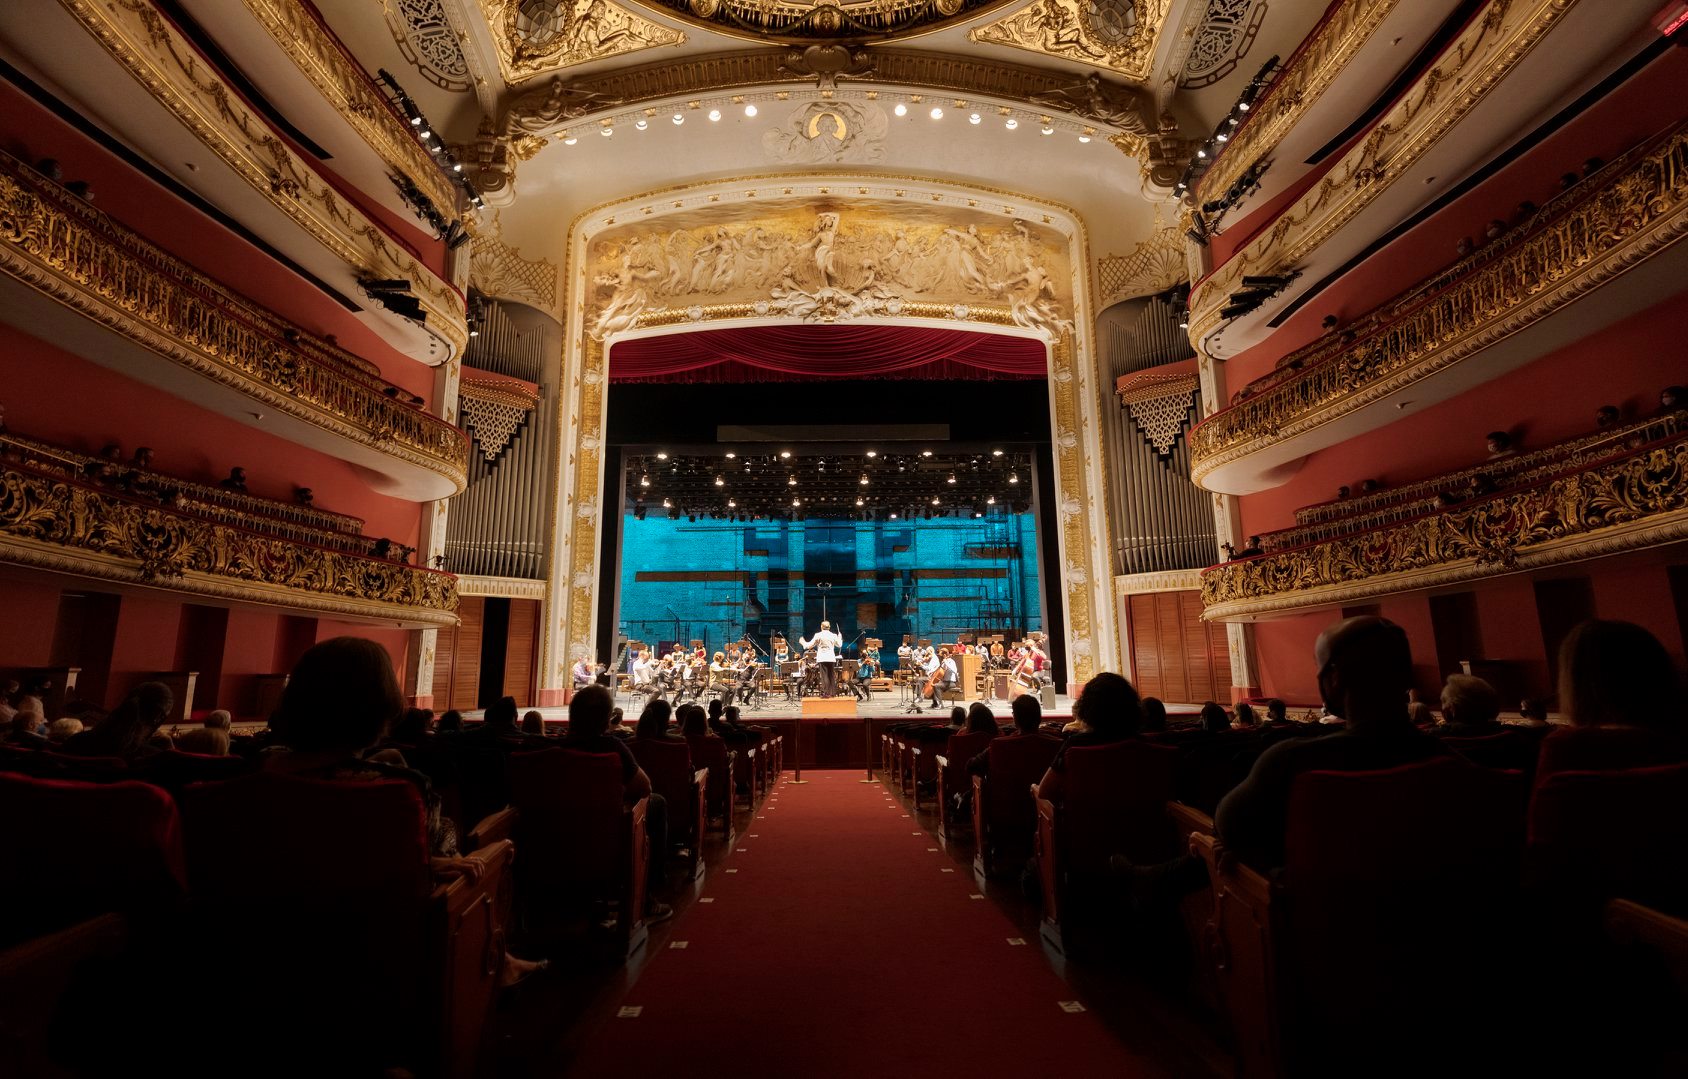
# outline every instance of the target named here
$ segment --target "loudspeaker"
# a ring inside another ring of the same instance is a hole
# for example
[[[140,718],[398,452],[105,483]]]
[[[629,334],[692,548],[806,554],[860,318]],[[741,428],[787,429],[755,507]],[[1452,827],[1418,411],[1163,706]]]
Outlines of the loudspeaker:
[[[1056,704],[1056,693],[1053,685],[1043,685],[1039,691],[1040,706],[1045,711],[1053,711]]]

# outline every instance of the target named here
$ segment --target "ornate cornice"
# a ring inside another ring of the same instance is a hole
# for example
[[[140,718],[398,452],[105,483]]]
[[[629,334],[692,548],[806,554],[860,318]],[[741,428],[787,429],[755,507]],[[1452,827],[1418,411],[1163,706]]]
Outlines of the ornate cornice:
[[[1210,567],[1201,576],[1205,619],[1239,620],[1543,568],[1688,539],[1688,439],[1679,438],[1526,488],[1495,495],[1439,513],[1306,546]]]
[[[1191,199],[1194,206],[1225,192],[1254,163],[1272,154],[1280,142],[1317,103],[1397,6],[1399,0],[1343,0],[1332,8],[1252,107],[1245,122],[1238,126],[1223,150],[1196,183]]]
[[[1201,570],[1195,569],[1156,571],[1136,574],[1116,575],[1114,581],[1116,596],[1123,596],[1161,592],[1196,591],[1201,588]]]
[[[1480,18],[1474,19],[1436,61],[1349,152],[1310,190],[1275,218],[1270,228],[1255,237],[1193,289],[1190,299],[1190,337],[1198,348],[1226,321],[1220,314],[1245,274],[1268,275],[1288,273],[1363,211],[1443,139],[1518,66],[1579,0],[1492,0]]]
[[[0,271],[171,362],[334,435],[439,474],[461,491],[466,484],[467,442],[462,432],[439,418],[385,395],[386,387],[344,360],[340,351],[230,291],[10,158],[0,153]]]
[[[1284,378],[1209,417],[1191,431],[1192,480],[1199,482],[1214,469],[1363,408],[1408,385],[1426,379],[1541,320],[1677,242],[1688,232],[1688,124],[1627,153],[1507,239],[1479,251],[1426,284],[1381,306],[1351,339],[1347,330],[1309,345],[1306,361]]]
[[[1010,0],[638,0],[642,5],[665,16],[703,27],[713,32],[758,41],[800,45],[865,44],[914,37],[971,19],[999,8]]]
[[[1013,14],[969,31],[969,39],[975,43],[1002,45],[1109,70],[1139,84],[1147,81],[1152,73],[1157,43],[1172,0],[1138,0],[1128,6],[1135,20],[1129,27],[1102,24],[1098,18],[1099,6],[1074,0],[1037,0]]]
[[[481,596],[544,601],[547,583],[543,580],[472,575],[462,575],[457,578],[459,596]]]
[[[300,0],[245,0],[245,5],[269,33],[281,52],[287,56],[333,107],[390,168],[403,174],[444,213],[451,217],[457,204],[457,192],[362,68],[347,52],[310,5]]]
[[[1097,261],[1098,304],[1101,309],[1126,300],[1162,293],[1188,279],[1188,266],[1180,230],[1171,226],[1160,228],[1136,245],[1129,254],[1105,256]]]
[[[396,620],[411,624],[450,625],[456,622],[457,592],[453,576],[394,562],[361,557],[233,528],[145,500],[127,497],[8,464],[0,468],[0,561],[123,583],[142,584],[191,594],[366,619]]]
[[[346,265],[355,276],[407,280],[426,313],[428,330],[447,346],[451,356],[461,356],[467,341],[465,298],[387,234],[381,226],[348,201],[270,128],[266,120],[247,106],[149,0],[59,0],[64,6],[140,85],[261,196]]]
[[[480,8],[491,32],[506,83],[512,86],[561,69],[655,47],[684,44],[686,34],[643,18],[612,0],[594,0],[589,5],[571,1],[549,5],[552,25],[529,24],[523,8],[536,7],[513,0],[479,0]]]

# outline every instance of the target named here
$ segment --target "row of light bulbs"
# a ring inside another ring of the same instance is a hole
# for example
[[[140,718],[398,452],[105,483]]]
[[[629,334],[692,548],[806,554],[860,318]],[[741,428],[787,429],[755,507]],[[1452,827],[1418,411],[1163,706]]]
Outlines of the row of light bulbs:
[[[899,119],[908,115],[911,104],[918,105],[923,102],[918,94],[907,101],[898,101],[892,110]],[[633,123],[635,130],[646,131],[659,110],[647,109]],[[1008,107],[999,107],[997,111],[1004,119],[1004,128],[1013,131],[1019,127],[1019,121]],[[1039,116],[1038,122],[1040,134],[1052,137],[1057,131],[1051,116]],[[600,122],[599,134],[604,137],[613,137],[616,121],[607,119]],[[752,102],[744,102],[741,107],[745,118],[755,118],[759,113],[758,106]],[[710,122],[719,122],[725,115],[720,107],[711,107],[705,115]],[[1088,144],[1093,140],[1095,130],[1087,127],[1077,136],[1079,143]],[[927,115],[934,121],[942,120],[946,114],[942,106],[932,106]],[[669,117],[676,127],[685,124],[685,110],[677,110]],[[574,145],[580,140],[573,132],[564,131],[561,138],[564,145]],[[984,117],[981,112],[971,111],[967,117],[969,123],[976,126],[982,124]],[[701,104],[692,102],[689,109],[701,111]],[[957,101],[957,107],[965,107],[963,103]]]

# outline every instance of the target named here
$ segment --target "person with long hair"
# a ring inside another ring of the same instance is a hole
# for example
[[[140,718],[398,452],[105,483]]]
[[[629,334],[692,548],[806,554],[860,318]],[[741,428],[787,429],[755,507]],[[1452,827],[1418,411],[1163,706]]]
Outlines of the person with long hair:
[[[1065,755],[1068,749],[1111,744],[1137,738],[1142,720],[1140,697],[1130,681],[1115,672],[1101,672],[1086,682],[1073,705],[1074,716],[1083,723],[1084,729],[1068,735],[1037,788],[1037,797],[1058,802],[1064,790]]]
[[[63,745],[62,752],[76,755],[134,759],[157,751],[149,743],[158,728],[168,717],[174,705],[173,693],[168,685],[158,682],[143,682],[131,691],[124,700],[94,727],[70,738]]]
[[[656,699],[649,702],[642,711],[637,722],[635,735],[636,739],[666,741],[674,738],[669,729],[672,712],[670,704],[666,700]]]
[[[1681,678],[1670,656],[1656,637],[1638,625],[1623,621],[1595,619],[1578,624],[1563,640],[1559,655],[1559,707],[1573,727],[1616,726],[1682,732],[1684,724]]]

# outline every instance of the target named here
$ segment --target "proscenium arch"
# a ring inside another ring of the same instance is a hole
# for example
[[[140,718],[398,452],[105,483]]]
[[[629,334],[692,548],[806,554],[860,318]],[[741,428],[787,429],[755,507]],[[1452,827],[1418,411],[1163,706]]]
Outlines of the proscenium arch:
[[[1080,683],[1101,670],[1119,669],[1118,635],[1111,587],[1111,529],[1105,496],[1107,462],[1100,448],[1099,393],[1093,347],[1091,259],[1083,220],[1066,206],[1020,194],[925,177],[802,173],[752,176],[646,192],[587,210],[571,224],[565,277],[565,328],[558,424],[557,486],[552,493],[552,549],[542,649],[541,701],[559,703],[574,660],[593,653],[597,633],[600,537],[604,513],[621,511],[603,472],[611,345],[622,339],[707,328],[829,320],[953,328],[1042,339],[1046,346],[1054,483],[1056,542],[1069,683]],[[662,269],[649,258],[656,237],[673,237],[682,222],[697,232],[727,226],[739,229],[763,228],[815,263],[794,269],[795,258],[763,276],[781,281],[760,300],[755,282],[728,288],[709,303],[660,300]],[[949,221],[945,230],[997,245],[994,266],[1020,265],[1017,276],[980,274],[965,303],[954,285],[965,269],[926,267],[932,285],[901,292],[872,261],[820,270],[814,234],[832,228],[842,245],[860,230],[924,226],[928,232]],[[1036,256],[1060,249],[1059,281],[1040,281]],[[794,222],[830,214],[836,220],[797,237]],[[888,206],[900,212],[893,220],[880,217]],[[595,249],[601,237],[615,242]]]

